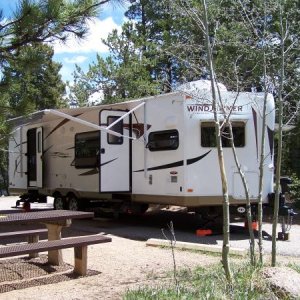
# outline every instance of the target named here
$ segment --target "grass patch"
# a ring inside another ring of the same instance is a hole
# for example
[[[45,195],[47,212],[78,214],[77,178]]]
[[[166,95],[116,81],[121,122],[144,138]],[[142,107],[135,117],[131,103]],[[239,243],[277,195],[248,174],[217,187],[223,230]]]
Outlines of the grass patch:
[[[193,249],[183,248],[177,247],[176,246],[175,251],[186,252],[192,253],[201,254],[213,257],[220,257],[221,253],[221,249],[220,252],[216,252],[207,250]],[[241,255],[230,253],[229,252],[229,257],[232,258],[241,258]],[[170,250],[172,246],[166,245],[164,246],[157,246],[161,249],[165,249]]]
[[[290,263],[286,265],[288,266],[286,267],[288,267],[294,270],[299,273],[300,273],[300,265],[295,263]]]
[[[183,248],[177,247],[179,248],[175,248],[175,251],[186,252],[202,254],[211,256],[216,257],[220,257],[220,253],[211,251],[207,251],[203,250],[191,249]],[[171,246],[159,246],[160,249],[165,249],[170,250],[171,248]],[[236,256],[237,255],[230,254],[229,253],[230,257]]]
[[[167,284],[162,283],[154,287],[146,287],[135,290],[127,291],[123,299],[127,300],[158,299],[156,300],[199,299],[231,299],[241,300],[248,299],[276,299],[276,298],[272,291],[262,277],[259,268],[255,268],[247,264],[232,264],[232,275],[233,278],[232,287],[227,284],[222,266],[219,264],[207,268],[199,267],[194,270],[184,269],[178,271],[177,276],[179,283],[178,289],[173,283],[172,277],[170,276]]]

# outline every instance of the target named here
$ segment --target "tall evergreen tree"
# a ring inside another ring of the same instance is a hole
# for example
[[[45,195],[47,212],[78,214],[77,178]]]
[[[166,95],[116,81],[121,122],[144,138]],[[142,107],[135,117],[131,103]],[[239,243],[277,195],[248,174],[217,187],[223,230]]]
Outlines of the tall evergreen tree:
[[[192,57],[198,59],[199,52],[204,53],[202,49],[196,53],[191,54],[188,49],[181,47],[189,37],[191,30],[197,31],[191,27],[189,20],[179,15],[171,15],[171,7],[169,1],[149,1],[139,0],[137,1],[132,1],[126,14],[129,21],[122,26],[122,32],[113,31],[104,42],[108,46],[110,55],[105,58],[98,56],[96,61],[90,67],[88,72],[83,72],[79,67],[74,74],[74,78],[75,84],[71,89],[80,104],[86,103],[91,93],[101,89],[104,93],[104,101],[113,102],[122,99],[140,97],[159,93],[170,92],[177,83],[198,79],[202,73],[200,68],[193,71],[187,67]],[[175,53],[185,53],[184,58],[172,54]]]
[[[0,81],[0,151],[3,151],[7,144],[7,137],[9,130],[8,125],[6,121],[8,116],[20,115],[34,110],[49,107],[56,107],[60,104],[63,85],[58,74],[61,65],[51,62],[53,52],[45,46],[40,46],[41,53],[35,52],[38,44],[55,40],[65,41],[70,33],[79,38],[83,38],[87,31],[86,20],[97,15],[102,4],[109,2],[119,3],[123,0],[19,0],[18,4],[11,18],[6,17],[0,8],[0,69],[2,77]],[[0,158],[0,184],[4,183],[6,185],[5,181],[7,168],[7,158],[5,152],[1,152]],[[43,57],[46,61],[42,62]]]
[[[122,31],[120,34],[115,30],[109,35],[107,39],[103,41],[109,49],[110,55],[104,59],[97,54],[97,61],[90,65],[88,72],[84,73],[78,66],[74,75],[74,84],[71,89],[80,105],[86,105],[90,95],[100,90],[104,93],[104,102],[113,102],[120,101],[121,99],[142,97],[157,94],[159,90],[158,82],[152,72],[154,62],[143,54],[143,48],[140,43],[140,38],[133,23],[127,22],[122,27]]]
[[[70,32],[79,38],[83,38],[87,31],[86,20],[97,15],[100,6],[105,3],[109,2],[109,0],[46,0],[19,0],[18,5],[11,19],[5,17],[2,10],[0,10],[0,63],[4,63],[9,58],[14,56],[16,50],[26,45],[34,43],[40,43],[46,41],[50,42],[54,40],[66,41]]]
[[[9,59],[3,69],[3,76],[0,83],[1,97],[6,98],[9,105],[9,109],[16,115],[22,115],[33,110],[39,110],[47,108],[53,108],[60,107],[64,102],[62,98],[65,90],[65,86],[61,79],[59,72],[61,65],[53,61],[53,49],[47,45],[39,44],[29,45],[23,47],[16,52],[13,59]]]

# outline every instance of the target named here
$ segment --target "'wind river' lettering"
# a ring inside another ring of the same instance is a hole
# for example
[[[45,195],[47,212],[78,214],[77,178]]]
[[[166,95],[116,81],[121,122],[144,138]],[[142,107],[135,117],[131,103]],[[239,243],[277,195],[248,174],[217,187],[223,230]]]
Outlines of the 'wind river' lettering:
[[[188,112],[194,113],[195,112],[213,112],[212,105],[206,104],[194,104],[192,105],[187,105],[187,108]],[[224,106],[224,109],[227,111],[238,112],[242,112],[243,110],[243,106]],[[219,111],[221,110],[219,106]]]

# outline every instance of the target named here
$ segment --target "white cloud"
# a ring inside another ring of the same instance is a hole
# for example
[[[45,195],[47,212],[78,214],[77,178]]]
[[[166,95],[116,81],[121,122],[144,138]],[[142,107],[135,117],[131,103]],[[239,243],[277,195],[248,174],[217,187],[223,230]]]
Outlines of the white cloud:
[[[62,77],[63,81],[68,81],[73,82],[73,78],[72,73],[74,72],[74,68],[70,67],[68,67],[65,65],[63,65],[59,72]]]
[[[94,105],[100,104],[103,100],[104,98],[104,94],[102,90],[98,91],[89,96],[88,100],[88,104],[93,106]]]
[[[121,26],[116,24],[111,17],[102,20],[97,18],[93,18],[92,20],[87,21],[87,25],[89,29],[87,34],[85,38],[79,41],[74,35],[69,37],[68,41],[66,43],[62,43],[56,40],[53,44],[55,53],[85,53],[98,52],[103,53],[108,52],[108,48],[102,43],[101,39],[106,38],[110,32],[114,29],[121,30]]]
[[[70,58],[68,57],[66,57],[63,59],[65,63],[72,64],[79,64],[85,62],[88,58],[88,57],[80,55],[78,56],[74,56]]]

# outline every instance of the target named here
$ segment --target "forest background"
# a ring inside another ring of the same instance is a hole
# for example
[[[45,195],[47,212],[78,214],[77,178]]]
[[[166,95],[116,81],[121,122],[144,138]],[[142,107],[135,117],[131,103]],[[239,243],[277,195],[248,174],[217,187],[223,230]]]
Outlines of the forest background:
[[[125,18],[121,31],[113,30],[103,42],[109,48],[109,54],[105,56],[98,54],[87,70],[83,70],[77,65],[71,82],[64,82],[59,73],[62,65],[53,60],[53,47],[50,43],[55,40],[66,41],[68,32],[72,32],[82,39],[86,33],[85,21],[99,14],[99,7],[107,1],[71,1],[70,6],[62,5],[63,0],[36,1],[20,0],[11,20],[2,13],[0,23],[0,66],[1,70],[0,87],[0,139],[0,189],[7,189],[7,141],[10,130],[7,124],[7,119],[27,114],[35,110],[73,106],[82,106],[93,105],[94,94],[100,96],[102,103],[111,103],[153,95],[171,92],[180,84],[199,79],[210,79],[206,63],[207,55],[204,45],[204,37],[184,8],[188,5],[197,11],[202,9],[198,1],[156,1],[152,0],[110,1],[126,7]],[[216,0],[207,2],[211,31],[210,39],[212,44],[217,80],[225,85],[229,90],[242,91],[263,91],[261,47],[267,43],[269,74],[275,74],[280,65],[278,37],[279,20],[278,5],[282,5],[288,31],[288,54],[286,58],[286,69],[284,85],[284,123],[293,126],[291,131],[284,131],[284,140],[282,174],[293,175],[294,182],[299,185],[300,169],[300,119],[298,115],[300,70],[299,41],[300,11],[299,2],[294,0],[278,1],[251,1]],[[277,101],[276,76],[270,76],[269,90]],[[259,35],[266,23],[269,35],[264,39],[252,38]],[[253,28],[246,27],[245,16],[250,16]],[[242,2],[245,12],[241,13],[239,2]],[[267,7],[268,14],[263,14]]]

